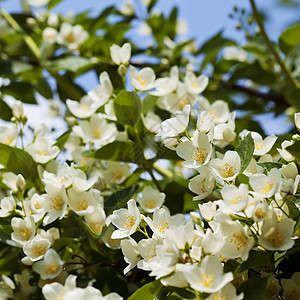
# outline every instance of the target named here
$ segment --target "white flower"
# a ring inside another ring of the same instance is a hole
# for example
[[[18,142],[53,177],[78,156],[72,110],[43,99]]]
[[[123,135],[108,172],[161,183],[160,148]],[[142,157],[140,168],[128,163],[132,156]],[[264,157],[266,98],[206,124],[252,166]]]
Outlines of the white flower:
[[[9,146],[16,146],[17,142],[18,134],[17,127],[14,123],[11,128],[0,126],[0,143],[5,144]]]
[[[277,138],[273,133],[272,135],[267,137],[263,140],[260,134],[256,132],[251,132],[251,135],[254,141],[255,147],[253,155],[263,155],[269,152],[276,141],[277,139]]]
[[[88,179],[87,178],[86,174],[81,170],[80,169],[76,169],[72,163],[71,167],[73,170],[74,177],[73,178],[72,185],[73,189],[77,192],[82,192],[87,190],[91,188],[98,180],[98,176],[94,176]]]
[[[155,209],[161,207],[164,201],[166,195],[163,193],[161,193],[154,189],[150,186],[146,186],[148,187],[145,187],[142,193],[142,197],[140,197],[139,196],[138,201],[144,211],[150,213],[154,212]]]
[[[194,202],[196,200],[201,200],[209,196],[212,192],[214,187],[215,181],[215,177],[213,173],[209,168],[205,166],[200,166],[197,170],[200,174],[201,175],[197,175],[190,180],[189,185],[189,189],[193,192],[199,195],[195,197],[193,197]]]
[[[144,124],[147,130],[151,131],[152,132],[157,133],[160,131],[160,127],[161,121],[160,117],[151,111],[147,113],[147,114],[143,119]]]
[[[68,108],[74,116],[75,116],[82,119],[86,118],[91,117],[102,104],[100,101],[96,101],[89,96],[85,96],[81,98],[80,102],[67,99],[66,102]]]
[[[104,210],[101,206],[102,205],[98,205],[95,210],[91,213],[84,216],[85,221],[91,229],[95,234],[100,235],[102,231],[102,229],[105,224],[106,216]]]
[[[43,181],[46,185],[49,184],[56,185],[59,189],[61,186],[68,187],[72,184],[74,176],[74,168],[72,168],[66,163],[65,162],[62,166],[58,166],[57,169],[56,175],[52,173],[50,173],[46,171],[43,172]]]
[[[63,264],[64,263],[60,258],[60,257],[53,249],[49,249],[44,256],[44,257],[43,261],[40,261],[33,264],[32,269],[39,274],[40,274],[41,279],[52,279],[56,277],[61,273]]]
[[[288,162],[290,162],[294,160],[295,160],[294,156],[293,156],[285,149],[288,147],[293,145],[294,143],[294,141],[292,140],[289,141],[285,140],[281,145],[282,149],[277,148],[278,151],[281,157]]]
[[[233,280],[233,274],[229,273],[223,274],[223,268],[222,264],[219,259],[213,256],[206,256],[199,267],[195,265],[191,265],[190,268],[186,269],[185,276],[191,287],[195,290],[200,292],[211,293],[216,292],[223,288],[226,284]]]
[[[197,129],[201,132],[207,133],[213,129],[214,125],[214,116],[209,113],[209,112],[204,110],[198,114],[197,125]]]
[[[112,239],[111,236],[114,231],[115,231],[115,227],[111,224],[109,224],[105,229],[105,230],[102,236],[102,239],[104,243],[108,248],[115,249],[120,249],[120,243],[122,239]],[[108,220],[107,221],[108,223]]]
[[[57,37],[57,42],[60,44],[65,45],[71,50],[77,50],[82,43],[88,38],[88,33],[79,25],[72,26],[71,24],[67,23],[63,23],[60,28],[60,31]]]
[[[296,164],[293,162],[286,165],[283,165],[281,171],[283,176],[288,179],[291,178],[295,179],[295,178],[298,174],[298,170]]]
[[[112,215],[110,221],[111,219],[112,224],[118,228],[117,230],[113,232],[111,238],[124,238],[129,236],[135,232],[139,225],[141,220],[141,215],[137,207],[136,202],[133,198],[127,202],[127,205],[128,209],[122,208],[114,211]]]
[[[257,166],[257,161],[253,158],[252,158],[249,164],[245,170],[244,170],[243,174],[244,174],[249,177],[250,177],[254,174],[258,173],[262,173],[263,172],[263,168],[258,165]],[[259,157],[258,163],[269,162],[273,162],[272,156],[268,154],[266,154]]]
[[[242,293],[238,295],[236,294],[236,290],[232,283],[227,283],[222,289],[217,292],[211,294],[207,299],[208,300],[220,300],[224,299],[236,300],[240,300],[244,299],[244,294]]]
[[[23,190],[26,184],[25,181],[24,177],[20,174],[17,175],[16,184],[16,188],[19,189]]]
[[[68,200],[68,199],[64,185],[60,187],[60,188],[56,186],[51,184],[47,184],[45,188],[47,194],[44,195],[45,199],[46,206],[45,210],[47,213],[43,221],[43,225],[46,225],[51,223],[57,219],[57,218],[62,219],[65,214],[67,206]]]
[[[294,227],[296,223],[294,220],[287,218],[283,219],[280,223],[271,218],[269,218],[264,220],[259,239],[259,244],[268,250],[275,251],[284,251],[289,249],[293,247],[295,241],[291,239],[294,231]]]
[[[28,216],[24,218],[25,219],[15,217],[11,219],[11,224],[13,231],[11,235],[11,239],[17,243],[18,245],[22,246],[28,242],[34,237],[35,233],[35,224],[34,219],[32,216]]]
[[[198,206],[202,217],[207,220],[212,220],[216,212],[217,208],[217,206],[215,202],[211,202],[211,201],[203,204],[199,204]]]
[[[200,132],[196,130],[193,135],[191,141],[185,141],[179,144],[176,149],[176,154],[186,160],[181,165],[188,168],[197,168],[208,163],[210,159],[212,152],[212,146],[207,135],[203,132]]]
[[[201,75],[197,77],[195,75],[193,72],[188,71],[186,72],[185,81],[185,85],[188,92],[192,94],[199,94],[204,91],[208,84],[209,80],[207,76],[203,75]]]
[[[100,74],[99,79],[100,85],[99,85],[91,91],[88,94],[91,99],[93,99],[98,106],[99,107],[107,103],[113,92],[113,86],[111,82],[110,78],[107,72],[105,71]]]
[[[87,139],[92,142],[98,143],[100,147],[112,142],[115,140],[117,133],[117,126],[113,123],[109,123],[99,114],[94,114],[89,121],[83,120],[85,121],[80,121],[79,126],[73,127],[73,131],[84,140]]]
[[[114,183],[119,184],[123,182],[127,177],[130,173],[131,168],[129,164],[119,162],[109,161],[106,164],[106,169],[103,171],[101,171],[101,179],[103,179],[105,183]]]
[[[130,16],[134,14],[134,10],[132,2],[132,0],[126,0],[122,5],[119,10],[120,10],[120,12],[126,16]]]
[[[262,174],[254,174],[250,177],[250,181],[249,182],[254,191],[261,194],[262,195],[267,198],[272,197],[279,189],[281,181],[281,173],[279,169],[273,168],[268,173],[268,175]]]
[[[161,137],[163,140],[167,138],[174,137],[186,130],[189,121],[190,105],[186,105],[183,109],[183,111],[179,113],[174,117],[166,120],[161,123],[161,129],[159,133],[158,132],[157,137]]]
[[[129,271],[135,267],[140,259],[140,257],[139,253],[137,249],[137,244],[134,239],[128,238],[130,239],[125,239],[121,241],[121,249],[124,256],[124,258],[125,262],[129,264],[124,270],[124,274],[128,273]]]
[[[131,55],[131,45],[130,43],[126,43],[121,47],[115,44],[110,47],[110,51],[111,57],[114,63],[118,65],[128,63]]]
[[[291,279],[284,279],[286,278],[281,279],[281,283],[283,288],[283,295],[284,299],[291,300],[296,299],[300,299],[300,272],[295,272],[297,273],[294,273]]]
[[[33,214],[41,214],[41,218],[43,217],[45,212],[46,206],[45,195],[39,195],[36,193],[35,193],[30,200],[30,210],[31,210]]]
[[[25,264],[31,264],[36,261],[42,259],[49,248],[51,244],[49,240],[40,236],[38,233],[31,241],[27,243],[23,246],[23,250],[26,255],[21,261]]]
[[[231,210],[235,212],[243,211],[247,206],[248,204],[248,185],[244,184],[240,184],[239,188],[233,185],[228,185],[224,186],[221,190],[221,194],[224,200],[225,205]]]
[[[46,5],[49,1],[50,0],[27,0],[27,2],[29,5],[39,7],[37,6],[42,6]]]
[[[217,175],[223,179],[228,181],[232,180],[239,174],[241,162],[238,153],[235,151],[227,151],[222,159],[216,158],[218,159],[213,159],[210,161],[210,165],[216,173]]]
[[[223,55],[224,59],[229,60],[236,60],[242,62],[246,61],[247,59],[247,52],[242,49],[239,48],[234,46],[228,46],[230,47],[225,47],[223,50]]]
[[[234,112],[230,114],[230,117],[227,123],[225,123],[217,124],[214,128],[214,141],[213,143],[217,146],[222,147],[222,148],[226,146],[234,140],[236,136],[236,133],[234,132],[235,128],[235,112]]]
[[[25,149],[33,158],[37,163],[39,163],[43,164],[54,158],[58,155],[60,151],[58,147],[57,146],[53,146],[53,142],[46,138],[42,137],[37,139],[33,142],[34,143],[29,144]]]
[[[44,42],[51,44],[55,43],[57,38],[57,35],[58,33],[56,29],[51,27],[46,27],[43,31],[42,35],[43,37]]]
[[[252,213],[252,217],[255,222],[259,222],[265,219],[268,213],[269,209],[269,208],[268,204],[264,201],[263,200],[261,201],[256,201],[255,205],[254,203],[254,208]]]
[[[134,67],[130,65],[130,79],[131,83],[137,90],[144,91],[151,90],[154,86],[155,78],[155,74],[153,70],[149,67],[144,68],[139,71]]]
[[[15,209],[16,205],[16,204],[12,196],[7,196],[9,197],[4,197],[4,198],[0,200],[0,218],[3,218],[9,216],[11,211],[12,212]]]
[[[72,210],[77,214],[81,216],[82,215],[90,214],[95,211],[95,210],[98,205],[99,204],[103,203],[103,199],[100,195],[100,191],[93,189],[90,190],[86,192],[86,191],[79,192],[73,188],[72,188],[68,191],[69,201],[69,205]]]
[[[294,114],[294,118],[295,124],[298,130],[300,130],[300,112]]]

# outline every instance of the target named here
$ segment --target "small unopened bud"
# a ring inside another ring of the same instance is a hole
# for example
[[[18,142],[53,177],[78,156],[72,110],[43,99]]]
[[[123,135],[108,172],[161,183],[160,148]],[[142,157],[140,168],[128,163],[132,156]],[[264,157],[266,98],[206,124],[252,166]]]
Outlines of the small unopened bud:
[[[23,115],[24,113],[23,109],[23,105],[21,101],[17,101],[13,104],[12,111],[13,115],[16,119],[20,119]]]
[[[118,68],[118,74],[121,76],[125,76],[127,72],[127,67],[125,65],[121,64]]]
[[[293,141],[297,141],[300,140],[300,135],[298,134],[294,134],[292,137]]]
[[[20,174],[18,174],[16,182],[16,186],[18,190],[19,189],[23,190],[25,186],[26,182],[25,184],[25,180],[24,177]]]
[[[294,180],[290,178],[291,179],[286,179],[282,181],[282,184],[280,188],[280,195],[285,199],[289,199],[293,196],[294,184]]]
[[[75,117],[71,116],[67,116],[66,119],[66,123],[67,121],[68,125],[72,126],[76,125],[77,122]]]

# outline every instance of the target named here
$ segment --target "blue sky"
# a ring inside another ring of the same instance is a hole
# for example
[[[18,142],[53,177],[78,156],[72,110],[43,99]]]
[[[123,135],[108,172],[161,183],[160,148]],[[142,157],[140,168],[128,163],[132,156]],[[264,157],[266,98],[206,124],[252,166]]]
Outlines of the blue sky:
[[[179,9],[179,17],[187,21],[189,30],[188,37],[194,37],[198,45],[202,43],[220,30],[223,29],[226,36],[235,39],[239,41],[243,41],[243,34],[238,32],[234,27],[235,21],[231,20],[228,16],[234,5],[250,10],[249,0],[159,0],[155,7],[165,13],[169,13],[172,8],[176,5]],[[299,18],[299,11],[290,7],[284,7],[277,4],[279,0],[256,0],[257,5],[267,16],[269,20],[265,23],[268,34],[272,40],[277,41],[282,30]],[[54,8],[54,12],[66,14],[70,12],[78,13],[83,11],[90,10],[96,14],[106,7],[114,4],[120,7],[124,1],[120,0],[64,0]],[[263,116],[264,120],[268,119],[268,127],[272,128],[273,132],[278,134],[282,132],[282,125],[284,122],[284,116],[274,119],[272,115]],[[21,0],[7,0],[0,4],[1,8],[5,9],[9,12],[17,12],[21,10]],[[81,83],[88,89],[92,89],[97,83],[96,78],[88,75],[80,78]],[[137,6],[141,0],[133,0]]]

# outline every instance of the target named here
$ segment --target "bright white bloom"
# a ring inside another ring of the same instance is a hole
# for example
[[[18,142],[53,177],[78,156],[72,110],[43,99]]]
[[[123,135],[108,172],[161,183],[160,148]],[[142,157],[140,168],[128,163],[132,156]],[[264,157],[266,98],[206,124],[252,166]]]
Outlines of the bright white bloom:
[[[227,283],[222,289],[217,292],[211,294],[207,299],[208,300],[224,300],[228,299],[233,300],[240,300],[244,299],[244,294],[242,293],[238,295],[236,294],[236,290],[232,283]]]
[[[197,169],[200,174],[192,178],[189,183],[189,189],[193,192],[199,195],[193,198],[194,202],[196,200],[201,200],[209,196],[212,192],[214,187],[215,181],[215,177],[212,171],[206,166],[202,166]]]
[[[296,164],[293,162],[286,165],[283,165],[281,171],[283,176],[288,179],[290,178],[295,179],[298,174],[298,170]]]
[[[211,201],[203,204],[199,204],[198,206],[202,217],[207,220],[212,220],[215,214],[216,214],[217,206],[215,202],[211,202]]]
[[[160,117],[151,111],[147,113],[147,114],[143,119],[144,124],[147,130],[151,131],[152,132],[157,133],[160,131],[160,127],[161,121]]]
[[[15,217],[11,219],[11,224],[13,231],[11,235],[11,239],[17,243],[18,245],[22,246],[28,242],[34,237],[35,233],[35,224],[34,219],[32,216],[28,216],[24,218],[25,219]]]
[[[210,161],[210,165],[214,170],[218,176],[225,180],[229,180],[228,181],[232,180],[239,174],[241,162],[238,153],[235,151],[227,151],[222,159],[217,158]]]
[[[55,240],[59,239],[60,237],[59,229],[54,227],[53,227],[46,231],[42,229],[38,228],[37,230],[37,234],[38,234],[42,237],[49,240],[52,246],[54,244]]]
[[[46,185],[49,184],[55,185],[59,187],[63,186],[68,187],[72,184],[74,176],[74,168],[72,168],[66,163],[65,162],[62,166],[58,166],[57,169],[57,174],[50,173],[46,171],[43,172],[43,181]]]
[[[134,67],[130,65],[130,79],[131,83],[137,90],[144,91],[150,90],[154,87],[155,77],[156,77],[154,71],[149,67],[144,68],[139,71]]]
[[[96,101],[89,96],[85,96],[81,98],[80,102],[67,99],[66,102],[68,108],[74,116],[82,119],[91,117],[102,104],[100,101]]]
[[[249,164],[245,170],[244,170],[243,174],[244,174],[249,177],[250,177],[254,174],[258,173],[262,173],[263,172],[263,168],[257,165],[257,163],[269,162],[273,162],[272,156],[268,154],[266,154],[261,156],[257,162],[253,157],[251,160]]]
[[[95,211],[96,207],[102,202],[103,204],[103,199],[100,195],[100,191],[96,190],[97,189],[92,189],[86,192],[86,191],[79,192],[73,188],[72,188],[68,191],[69,201],[69,205],[72,210],[77,214],[81,216],[81,215],[85,215],[90,214]]]
[[[16,204],[12,196],[7,196],[9,197],[4,197],[4,198],[0,200],[0,218],[6,217],[10,215],[10,211],[11,212],[15,209],[16,205]]]
[[[183,109],[183,111],[179,113],[174,117],[166,120],[161,123],[161,131],[156,135],[159,137],[163,140],[170,137],[175,137],[179,134],[186,130],[189,121],[190,105],[186,105]]]
[[[36,6],[37,7],[46,5],[49,1],[50,0],[27,0],[27,3],[32,6]]]
[[[256,132],[251,132],[251,135],[254,141],[255,147],[253,155],[263,155],[269,152],[276,141],[277,139],[277,138],[273,133],[272,135],[267,137],[263,140],[260,134]]]
[[[38,233],[31,241],[27,243],[23,246],[23,250],[26,255],[21,261],[22,261],[22,263],[31,265],[33,261],[34,262],[37,261],[43,258],[48,249],[50,248],[51,244],[49,240],[40,236]]]
[[[73,170],[74,178],[73,176],[72,186],[74,190],[78,192],[82,192],[87,190],[91,188],[98,180],[98,176],[94,176],[88,179],[87,178],[86,174],[81,170],[74,167],[74,165],[70,166]]]
[[[51,27],[46,27],[43,31],[42,35],[43,37],[44,42],[49,43],[47,44],[52,44],[56,42],[57,37],[58,33],[56,29]]]
[[[111,238],[124,238],[129,236],[135,232],[140,223],[141,219],[141,215],[137,207],[136,202],[133,198],[127,202],[127,205],[128,209],[122,208],[118,210],[115,210],[111,216],[111,220],[112,224],[118,228],[117,230],[113,232]]]
[[[187,91],[192,94],[199,94],[203,92],[207,86],[209,81],[208,77],[204,75],[201,75],[197,77],[195,75],[193,72],[187,71],[186,73],[185,80],[184,80]]]
[[[150,217],[144,217],[145,222],[146,222],[153,232],[158,236],[163,237],[168,230],[169,230],[171,226],[178,226],[184,224],[184,216],[179,214],[171,217],[168,209],[164,207],[163,207],[159,209],[158,208],[154,211],[152,220]]]
[[[10,128],[6,127],[0,126],[0,143],[5,144],[9,146],[16,146],[17,142],[18,135],[17,128],[17,127],[14,123]]]
[[[128,262],[128,266],[124,269],[124,274],[128,273],[129,271],[135,267],[140,259],[140,257],[139,253],[137,249],[138,248],[137,244],[134,239],[130,238],[129,239],[125,239],[121,241],[121,249],[124,256],[124,259],[127,264]]]
[[[189,284],[188,283],[184,275],[185,275],[186,269],[187,269],[187,265],[186,264],[178,263],[174,266],[174,272],[170,275],[166,277],[161,278],[160,280],[163,285],[168,286],[172,286],[180,288],[187,288]]]
[[[295,124],[298,130],[300,130],[300,112],[294,114],[294,118]]]
[[[268,204],[263,200],[261,201],[256,201],[252,214],[252,217],[255,222],[259,222],[264,220],[268,214],[269,208]]]
[[[269,218],[264,220],[259,239],[259,244],[268,250],[275,251],[284,251],[289,249],[293,247],[295,241],[291,239],[294,231],[294,227],[296,223],[294,220],[287,218],[283,219],[280,223],[271,218]]]
[[[284,299],[291,300],[296,299],[300,299],[300,272],[295,272],[297,273],[294,273],[291,279],[284,279],[286,278],[281,279],[281,283],[283,288],[283,295]]]
[[[43,217],[45,212],[46,206],[45,195],[39,195],[36,193],[35,193],[30,200],[30,209],[32,213],[37,215],[41,214],[41,218]]]
[[[100,235],[102,231],[102,229],[105,224],[106,216],[104,210],[101,206],[102,205],[98,205],[95,210],[91,213],[84,216],[85,221],[91,229],[95,234]]]
[[[111,57],[114,63],[118,65],[128,63],[131,55],[131,45],[130,43],[126,43],[121,47],[115,44],[110,47],[110,51]]]
[[[173,66],[171,69],[170,73],[170,77],[168,77],[160,78],[155,81],[155,85],[156,91],[150,92],[150,94],[157,96],[166,96],[172,93],[176,88],[178,84],[178,75],[179,71],[177,66]]]
[[[68,200],[67,194],[64,186],[58,187],[54,185],[48,184],[45,188],[47,194],[44,195],[45,199],[46,207],[45,211],[48,212],[43,221],[43,225],[46,225],[51,223],[57,219],[62,219],[65,214],[67,206]]]
[[[16,184],[16,188],[19,189],[23,190],[26,184],[24,177],[20,174],[17,175]]]
[[[58,43],[66,46],[71,50],[77,50],[82,43],[88,38],[88,33],[83,29],[81,25],[77,25],[73,26],[71,24],[67,23],[63,23],[60,28],[60,31],[57,37],[57,41]]]
[[[11,172],[6,172],[2,174],[2,182],[8,187],[12,190],[16,190],[17,189],[16,185],[17,175]]]
[[[131,168],[129,164],[119,162],[109,161],[106,164],[106,169],[103,171],[101,171],[101,179],[103,179],[105,183],[112,183],[119,184],[121,183],[127,178],[130,173]]]
[[[102,293],[97,289],[91,286],[87,286],[86,288],[76,288],[70,291],[64,296],[64,300],[80,300],[84,299],[91,300],[121,300],[124,298],[120,297],[117,293],[112,293],[105,295],[107,296],[102,296]]]
[[[186,269],[185,276],[191,287],[195,290],[201,292],[209,293],[213,293],[218,291],[223,288],[226,284],[233,280],[233,274],[229,273],[223,274],[223,268],[222,264],[219,259],[213,256],[206,256],[199,267],[195,265],[191,265],[190,268]]]
[[[207,133],[213,129],[214,125],[214,116],[209,113],[209,112],[204,110],[198,114],[197,125],[197,129],[201,132]]]
[[[58,155],[60,151],[58,147],[57,146],[53,146],[53,142],[48,139],[43,137],[44,138],[39,138],[34,141],[34,142],[30,144],[25,148],[27,152],[31,155],[36,162],[39,163],[43,164],[54,158]]]
[[[100,74],[99,79],[100,85],[96,86],[93,90],[88,93],[89,97],[95,101],[99,107],[105,104],[110,98],[113,92],[113,86],[111,82],[110,78],[107,72],[105,71]]]
[[[56,277],[61,273],[63,265],[64,262],[60,259],[60,257],[53,249],[49,249],[44,256],[44,257],[43,261],[40,261],[33,264],[32,269],[39,274],[40,274],[41,279],[52,279]]]
[[[115,249],[120,249],[120,243],[122,239],[112,239],[111,236],[116,229],[115,228],[112,224],[109,224],[105,229],[105,230],[102,236],[102,239],[104,243],[108,248]]]
[[[240,184],[239,188],[233,185],[227,185],[221,189],[221,194],[224,200],[225,205],[231,210],[235,212],[243,211],[247,206],[248,204],[248,185],[244,184]]]
[[[288,147],[294,144],[294,141],[292,140],[289,141],[285,140],[281,145],[282,149],[277,148],[278,151],[281,157],[288,162],[294,161],[295,160],[294,156],[293,156],[285,149]]]
[[[249,182],[254,191],[261,194],[262,195],[267,198],[272,197],[279,189],[281,181],[281,173],[279,169],[273,168],[268,173],[268,175],[262,174],[254,174],[250,177],[250,181]]]
[[[227,102],[226,102],[222,100],[218,100],[216,101],[211,105],[207,99],[203,97],[201,97],[199,101],[199,111],[205,110],[209,112],[209,114],[214,116],[214,123],[216,124],[225,123],[229,120],[231,115]]]
[[[179,144],[176,149],[176,154],[186,160],[181,165],[188,168],[197,168],[208,163],[210,159],[212,152],[212,146],[207,135],[203,132],[200,132],[196,130],[193,135],[191,141],[186,141]]]
[[[84,140],[87,139],[92,142],[98,143],[100,147],[112,142],[115,140],[117,133],[117,126],[113,123],[109,123],[99,114],[94,114],[89,121],[83,120],[85,121],[80,121],[79,126],[73,127],[73,131]]]
[[[139,196],[138,201],[144,211],[150,213],[154,212],[155,209],[161,207],[164,201],[166,195],[163,193],[161,193],[154,189],[150,186],[146,186],[148,187],[145,187],[142,193],[142,197],[140,197]]]
[[[217,146],[222,147],[222,148],[226,146],[234,140],[236,136],[236,133],[234,132],[235,128],[235,112],[234,112],[230,114],[230,117],[227,123],[225,123],[217,124],[214,128],[214,141],[213,143]]]
[[[122,5],[119,10],[120,10],[120,12],[126,16],[130,16],[134,14],[134,10],[132,2],[132,0],[126,0]]]

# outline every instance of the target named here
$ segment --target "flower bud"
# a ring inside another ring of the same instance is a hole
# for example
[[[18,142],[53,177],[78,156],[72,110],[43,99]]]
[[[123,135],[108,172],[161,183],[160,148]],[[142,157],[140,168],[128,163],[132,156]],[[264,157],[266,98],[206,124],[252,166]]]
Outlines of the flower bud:
[[[298,130],[300,130],[300,112],[296,113],[295,114],[294,116],[295,124]]]
[[[294,180],[290,178],[291,179],[284,179],[282,182],[280,189],[280,195],[285,199],[289,199],[293,196],[294,184]]]
[[[289,179],[290,178],[295,179],[295,178],[298,174],[298,170],[296,164],[293,162],[286,165],[283,165],[282,168],[282,174],[285,178]]]
[[[125,65],[121,64],[118,68],[118,74],[121,76],[125,76],[127,72],[127,67]]]
[[[25,184],[25,180],[24,177],[20,174],[18,174],[16,182],[16,186],[18,190],[19,189],[23,190],[25,186],[26,182]]]
[[[13,115],[16,119],[20,119],[23,115],[24,114],[22,102],[21,101],[17,101],[13,104],[12,111]]]

